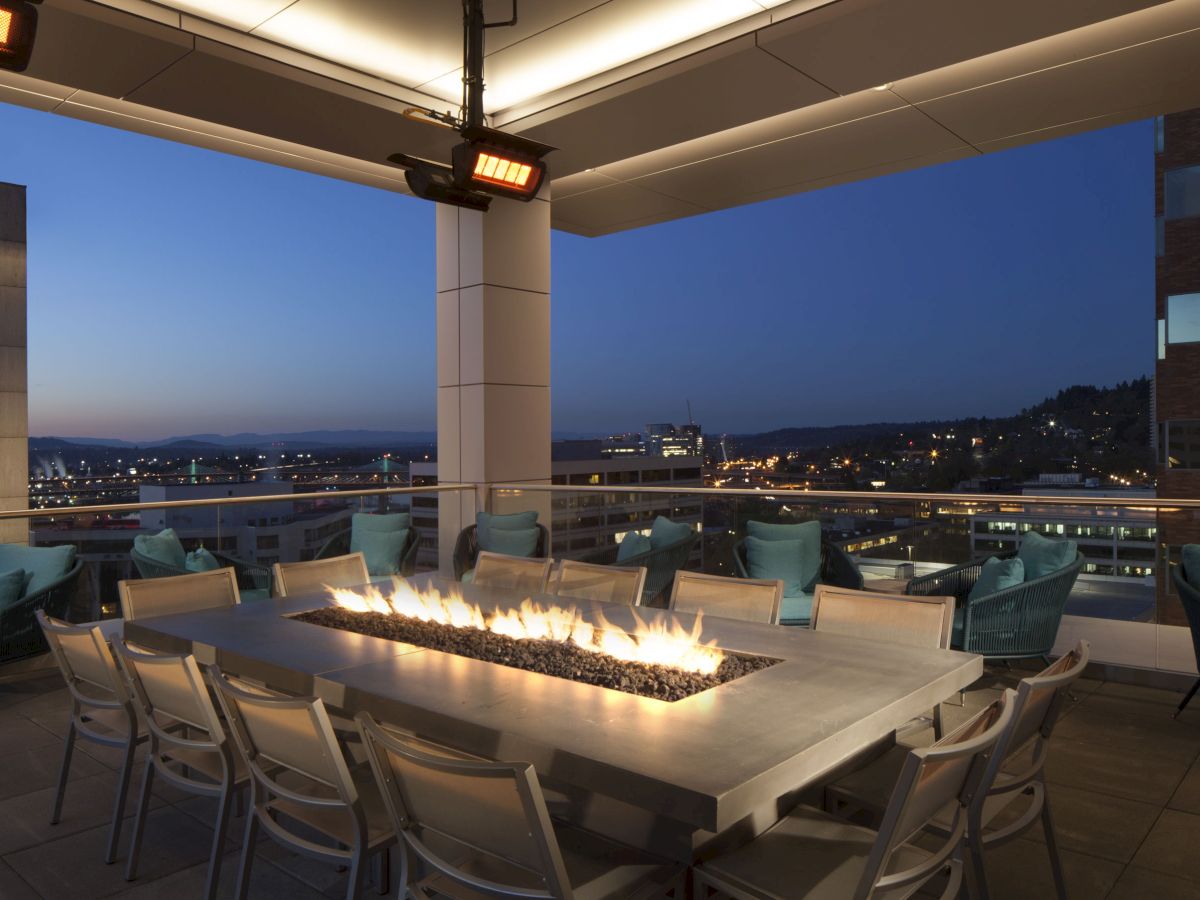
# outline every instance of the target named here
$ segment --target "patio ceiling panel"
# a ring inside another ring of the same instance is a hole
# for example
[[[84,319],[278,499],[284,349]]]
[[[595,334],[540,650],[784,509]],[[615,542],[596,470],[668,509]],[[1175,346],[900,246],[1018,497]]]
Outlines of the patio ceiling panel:
[[[1002,2],[967,2],[952,0],[846,0],[763,29],[758,38],[761,47],[840,93],[848,94],[931,70],[1156,5],[1161,0],[1006,0]]]
[[[701,213],[707,210],[693,203],[662,195],[638,186],[618,183],[563,199],[556,198],[552,205],[552,226],[587,234],[599,234]]]
[[[773,116],[836,97],[836,94],[757,47],[751,34],[696,54],[679,62],[633,78],[589,96],[508,125],[509,130],[560,148],[551,159],[556,172],[573,173]]]

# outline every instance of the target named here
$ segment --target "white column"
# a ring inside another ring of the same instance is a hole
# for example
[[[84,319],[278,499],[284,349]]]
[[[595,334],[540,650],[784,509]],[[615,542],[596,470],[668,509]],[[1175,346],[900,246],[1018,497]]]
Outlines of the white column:
[[[437,259],[438,481],[476,483],[477,494],[441,494],[439,505],[439,555],[442,572],[449,572],[454,543],[460,530],[473,522],[493,483],[550,481],[550,208],[548,185],[537,199],[527,203],[497,198],[487,213],[439,205],[436,213]],[[549,497],[537,495],[544,503],[531,501],[526,508],[543,507],[541,522],[549,528]]]
[[[28,504],[28,452],[26,290],[26,238],[25,187],[0,182],[0,509],[26,509]],[[0,521],[0,543],[25,543],[28,538],[28,522],[24,520]]]

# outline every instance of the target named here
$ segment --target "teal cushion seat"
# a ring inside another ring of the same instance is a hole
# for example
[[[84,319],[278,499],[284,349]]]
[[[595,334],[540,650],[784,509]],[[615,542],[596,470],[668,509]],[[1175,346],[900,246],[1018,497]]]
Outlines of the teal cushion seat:
[[[652,548],[650,538],[637,532],[628,532],[618,546],[617,562],[620,563],[649,552]]]
[[[242,603],[251,602],[269,599],[271,595],[270,590],[265,588],[249,588],[247,589],[239,589],[239,597]]]
[[[997,593],[999,591],[1022,584],[1025,580],[1024,564],[1020,558],[1002,560],[996,557],[991,557],[984,563],[980,574],[968,595],[968,602]]]
[[[792,596],[785,595],[782,599],[780,610],[780,624],[787,625],[808,625],[811,619],[811,614],[813,599],[813,593],[800,593]]]
[[[657,516],[653,522],[649,539],[651,548],[656,550],[680,542],[694,532],[692,526],[685,523],[677,523],[663,516]]]
[[[495,514],[481,511],[476,515],[477,541],[479,549],[491,552],[505,553],[494,545],[493,534],[505,531],[516,531],[527,532],[530,528],[537,532],[537,512],[532,510],[508,514]],[[520,555],[533,555],[531,550],[530,553]]]
[[[29,547],[24,545],[0,544],[0,572],[7,572],[17,569],[23,569],[25,574],[25,583],[23,595],[28,595],[40,593],[67,573],[75,563],[76,549],[73,545],[64,545],[49,547]]]
[[[352,552],[363,552],[368,573],[373,576],[400,574],[401,554],[408,540],[410,529],[404,528],[397,531],[363,531],[358,534],[357,550],[352,543]]]
[[[24,594],[24,587],[26,579],[26,573],[22,568],[0,573],[0,613],[18,602]]]
[[[803,540],[765,540],[751,536],[745,542],[749,574],[751,578],[772,580],[779,579],[784,582],[784,598],[794,598],[805,593],[812,593],[805,589],[812,575],[804,566]]]
[[[1190,586],[1200,591],[1200,544],[1186,544],[1181,549],[1181,558],[1184,568],[1185,579]]]
[[[1075,541],[1049,539],[1034,531],[1030,531],[1023,536],[1017,557],[1023,563],[1025,581],[1032,581],[1052,574],[1070,565],[1076,559],[1077,547]]]
[[[809,593],[813,592],[820,576],[822,531],[819,521],[810,521],[798,523],[766,523],[750,520],[746,524],[747,535],[762,541],[800,541],[801,565],[805,574],[802,590]],[[780,576],[759,576],[752,573],[752,577],[782,577]],[[785,596],[794,593],[785,588]]]
[[[175,531],[170,527],[154,535],[144,534],[137,534],[134,539],[134,548],[142,555],[158,563],[180,569],[186,569],[187,555]]]
[[[506,530],[493,529],[489,534],[489,546],[480,545],[480,550],[516,557],[532,557],[536,551],[539,537],[539,530],[535,527],[530,528]]]
[[[187,553],[185,560],[185,567],[191,572],[200,572],[211,571],[220,568],[221,564],[212,553],[202,547]]]

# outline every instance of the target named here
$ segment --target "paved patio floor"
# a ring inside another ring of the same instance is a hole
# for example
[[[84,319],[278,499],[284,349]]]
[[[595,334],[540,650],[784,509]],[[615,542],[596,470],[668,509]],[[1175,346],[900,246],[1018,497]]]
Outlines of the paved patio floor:
[[[1053,739],[1048,765],[1051,800],[1071,896],[1085,900],[1111,900],[1200,898],[1200,700],[1178,721],[1169,717],[1180,696],[1169,692],[1106,682],[1081,681]],[[53,827],[47,823],[68,708],[67,694],[57,674],[36,675],[0,684],[0,899],[187,898],[200,895],[211,834],[213,802],[185,796],[168,787],[158,791],[148,823],[139,878],[131,883],[122,878],[128,830],[117,865],[102,862],[117,766],[113,753],[79,742],[62,821]],[[330,867],[285,853],[265,842],[257,855],[251,897],[299,900],[344,896],[345,877]],[[988,859],[989,880],[994,898],[1018,900],[1054,896],[1040,825],[1023,837],[995,850]],[[946,705],[944,713],[949,727],[996,695],[998,688],[1014,683],[1019,674],[1001,668],[990,672],[968,695],[964,707]],[[238,857],[232,841],[224,864],[222,896],[230,896]],[[908,737],[912,743],[928,740],[928,733]]]

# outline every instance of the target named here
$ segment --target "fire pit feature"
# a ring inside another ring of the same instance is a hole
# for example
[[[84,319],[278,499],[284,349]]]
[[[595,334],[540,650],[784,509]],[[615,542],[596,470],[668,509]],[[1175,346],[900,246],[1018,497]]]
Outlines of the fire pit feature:
[[[640,620],[633,635],[602,622],[598,627],[582,619],[573,607],[543,606],[526,599],[517,610],[498,611],[489,617],[454,593],[420,592],[399,580],[388,597],[376,589],[363,594],[344,590],[330,591],[338,607],[317,609],[291,616],[299,621],[407,643],[475,659],[667,701],[676,701],[775,664],[778,659],[721,651],[714,642],[701,643],[701,617],[690,631],[676,624],[648,626]]]

